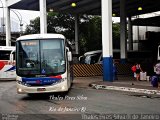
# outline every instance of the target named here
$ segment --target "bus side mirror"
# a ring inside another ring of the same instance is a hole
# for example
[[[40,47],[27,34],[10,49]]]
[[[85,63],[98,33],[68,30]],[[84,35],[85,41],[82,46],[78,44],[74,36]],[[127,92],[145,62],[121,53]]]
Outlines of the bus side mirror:
[[[67,53],[68,59],[68,61],[72,61],[72,54],[69,50]]]

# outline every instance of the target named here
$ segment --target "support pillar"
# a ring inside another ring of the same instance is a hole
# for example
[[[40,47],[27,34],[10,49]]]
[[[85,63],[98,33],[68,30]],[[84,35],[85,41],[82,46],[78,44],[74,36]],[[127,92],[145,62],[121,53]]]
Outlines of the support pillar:
[[[129,50],[133,50],[133,44],[132,31],[132,24],[131,17],[128,17],[128,36],[129,46]]]
[[[126,0],[120,0],[120,55],[121,63],[125,63],[126,62],[127,52],[127,45],[126,42],[127,44],[126,37],[126,27],[127,29],[126,24]]]
[[[8,8],[7,1],[5,1],[5,11],[6,25],[6,46],[11,46],[11,29],[10,16],[10,9]]]
[[[112,0],[101,0],[102,16],[102,42],[103,58],[103,79],[104,81],[108,81],[112,82],[113,80],[113,56],[112,39]]]
[[[40,33],[42,34],[47,33],[47,20],[46,7],[46,0],[39,0],[40,5],[39,3],[40,9]]]
[[[78,26],[79,20],[79,16],[77,15],[73,16],[75,17],[75,47],[74,51],[75,49],[73,59],[74,63],[78,63],[79,61],[78,62],[79,50],[79,44],[78,46],[79,42],[78,44],[79,38],[79,31],[78,33],[79,29],[79,24]]]
[[[78,26],[79,16],[77,15],[75,15],[75,52],[78,56],[79,52],[78,40],[79,36],[78,37],[79,34],[78,33],[79,29],[78,31]]]

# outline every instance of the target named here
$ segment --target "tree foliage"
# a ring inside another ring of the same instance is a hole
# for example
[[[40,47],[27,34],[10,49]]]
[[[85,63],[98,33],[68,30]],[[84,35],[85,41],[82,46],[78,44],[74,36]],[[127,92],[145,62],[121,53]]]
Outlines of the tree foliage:
[[[102,49],[102,33],[101,22],[101,18],[100,16],[82,15],[80,16],[79,17],[79,48],[80,54],[84,54],[83,53],[88,51]],[[74,43],[75,35],[74,31],[75,27],[75,17],[69,14],[64,14],[52,12],[49,12],[47,16],[47,32],[50,33],[58,33],[62,34],[72,43]],[[40,33],[40,19],[38,16],[37,18],[31,21],[30,22],[26,29],[25,34],[31,34]],[[116,41],[115,47],[117,44],[118,41],[119,43],[119,24],[113,24],[113,40]]]
[[[112,30],[113,36],[112,34],[113,38],[113,48],[116,49],[120,49],[120,24],[118,23],[113,23],[112,26]]]
[[[101,18],[98,16],[82,16],[81,18],[81,22],[79,28],[79,35],[80,43],[81,47],[80,50],[82,53],[88,51],[102,49],[102,42],[101,27]]]
[[[38,17],[33,20],[31,20],[29,25],[27,25],[25,32],[25,34],[33,34],[40,33],[40,18]]]

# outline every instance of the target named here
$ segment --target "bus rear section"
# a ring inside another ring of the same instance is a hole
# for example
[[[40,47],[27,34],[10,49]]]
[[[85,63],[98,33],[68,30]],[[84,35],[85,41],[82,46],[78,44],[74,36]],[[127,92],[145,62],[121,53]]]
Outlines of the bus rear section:
[[[16,47],[10,46],[0,46],[0,80],[15,80],[16,78],[16,71],[15,62],[15,58],[13,54],[14,54],[15,48]],[[13,57],[12,60],[10,59],[11,55]]]
[[[28,35],[20,37],[16,42],[16,61],[17,59],[16,68],[17,66],[16,72],[18,76],[17,77],[17,92],[20,93],[42,93],[57,92],[61,92],[68,91],[71,86],[72,78],[71,76],[72,72],[70,72],[72,58],[71,53],[66,45],[66,42],[64,36],[59,34],[37,34],[33,35]]]

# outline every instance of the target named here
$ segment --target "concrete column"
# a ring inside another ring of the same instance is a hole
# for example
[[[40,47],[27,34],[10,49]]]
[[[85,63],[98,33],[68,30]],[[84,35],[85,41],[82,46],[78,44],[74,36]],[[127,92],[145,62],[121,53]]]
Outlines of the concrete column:
[[[121,50],[120,51],[121,63],[125,63],[127,55],[127,50],[126,52],[127,48],[127,45],[126,42],[127,44],[126,39],[126,0],[120,0],[120,48]]]
[[[6,46],[11,46],[11,29],[10,16],[10,9],[8,8],[7,1],[5,1],[5,11],[6,25]]]
[[[78,33],[79,29],[78,31],[78,26],[79,16],[77,15],[75,15],[75,53],[78,54],[79,54],[78,40],[79,36],[78,37],[79,34]]]
[[[40,5],[39,3],[40,7],[40,33],[42,34],[47,33],[47,20],[46,7],[46,0],[39,0]]]
[[[132,26],[131,17],[128,17],[128,34],[129,46],[129,50],[133,50],[133,44],[132,31]]]
[[[103,79],[104,81],[108,81],[112,82],[113,80],[113,56],[112,39],[112,0],[101,0],[102,16],[102,42],[103,58]]]
[[[4,6],[2,0],[0,0],[2,7],[3,12],[1,13],[3,14],[2,17],[1,21],[2,29],[2,34],[5,35],[4,29],[5,25],[4,18]],[[2,40],[4,40],[4,36],[2,36]]]

